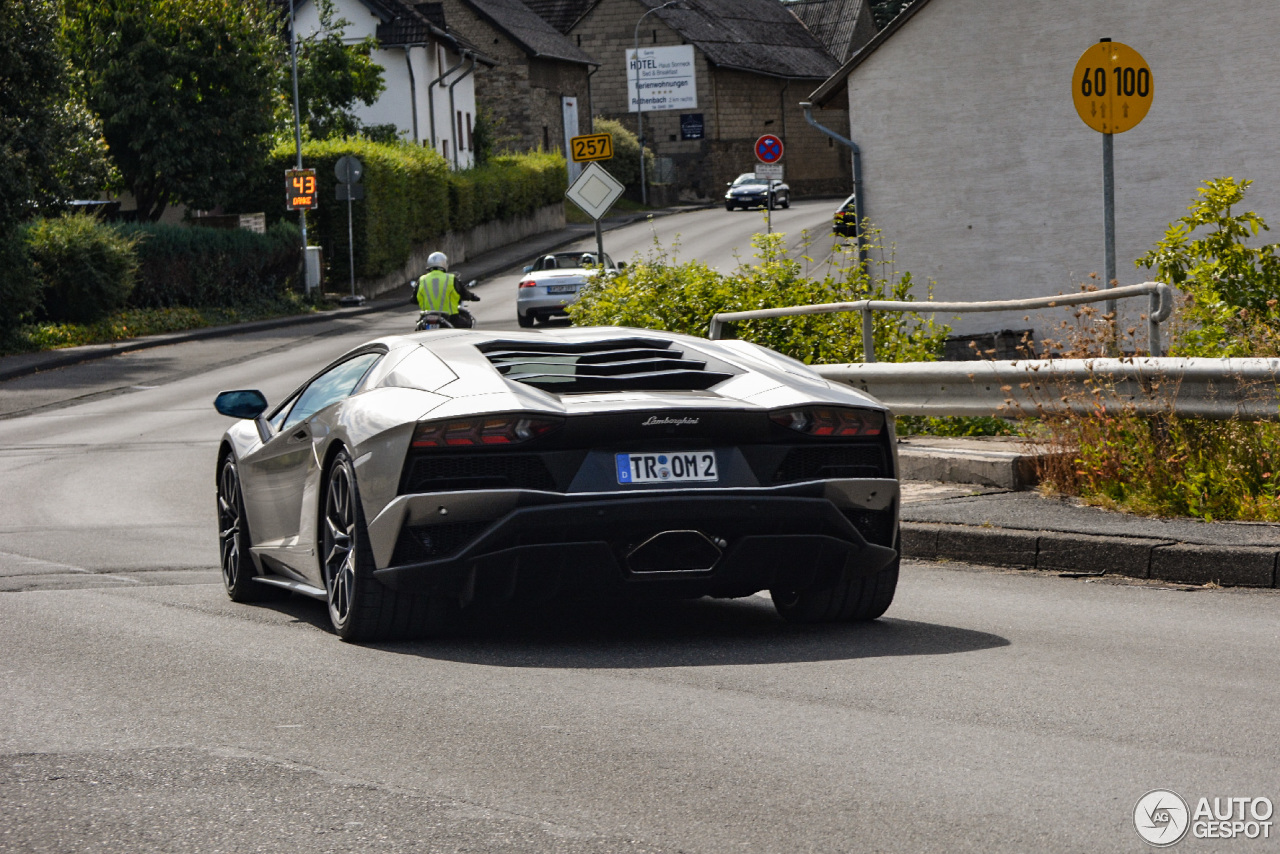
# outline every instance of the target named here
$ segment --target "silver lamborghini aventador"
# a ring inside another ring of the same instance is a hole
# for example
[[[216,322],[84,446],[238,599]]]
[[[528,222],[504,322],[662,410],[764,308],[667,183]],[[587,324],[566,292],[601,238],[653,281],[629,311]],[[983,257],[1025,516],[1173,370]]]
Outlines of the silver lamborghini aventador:
[[[892,418],[881,404],[851,388],[827,382],[800,363],[757,345],[622,328],[567,328],[550,334],[449,330],[378,339],[344,354],[272,408],[258,391],[223,391],[214,404],[220,413],[240,419],[225,434],[218,451],[216,482],[222,576],[229,596],[242,602],[290,591],[325,601],[334,630],[348,640],[405,638],[441,632],[465,609],[495,603],[538,602],[565,595],[628,597],[742,597],[767,589],[783,618],[803,622],[870,620],[882,615],[892,601],[898,576],[898,482]]]

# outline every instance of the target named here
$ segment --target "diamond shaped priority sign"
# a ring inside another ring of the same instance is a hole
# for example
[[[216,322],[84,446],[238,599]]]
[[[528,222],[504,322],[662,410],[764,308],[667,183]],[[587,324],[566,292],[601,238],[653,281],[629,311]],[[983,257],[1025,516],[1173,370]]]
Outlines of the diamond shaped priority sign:
[[[591,162],[582,172],[566,192],[566,197],[578,206],[593,219],[598,220],[603,217],[624,191],[624,186],[597,163]]]

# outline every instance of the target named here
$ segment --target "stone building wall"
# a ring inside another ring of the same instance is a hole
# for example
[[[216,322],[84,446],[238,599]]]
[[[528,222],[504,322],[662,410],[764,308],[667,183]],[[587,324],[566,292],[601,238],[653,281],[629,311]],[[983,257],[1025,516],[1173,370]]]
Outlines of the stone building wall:
[[[542,146],[550,150],[565,150],[561,96],[576,97],[580,100],[580,125],[586,129],[587,67],[576,63],[542,59],[531,59],[521,47],[458,0],[444,0],[445,17],[450,29],[465,38],[499,63],[493,68],[478,67],[475,73],[476,101],[495,121],[495,134],[499,149],[522,151]]]
[[[695,48],[698,107],[687,112],[703,115],[704,137],[700,140],[681,140],[680,111],[645,113],[646,142],[657,158],[655,179],[671,182],[685,199],[716,199],[723,193],[725,185],[739,174],[755,169],[754,141],[765,132],[782,137],[787,150],[783,161],[786,179],[795,195],[847,195],[852,187],[850,153],[805,123],[799,104],[821,80],[788,81],[764,75],[716,68]],[[625,63],[626,50],[633,48],[637,22],[648,8],[635,0],[602,0],[569,33],[602,64],[591,80],[595,114],[620,120],[633,131],[637,128],[636,114],[629,111]],[[666,26],[656,15],[649,15],[640,27],[640,47],[684,45],[680,34]],[[847,127],[848,116],[841,111],[824,111],[821,121],[839,132]]]

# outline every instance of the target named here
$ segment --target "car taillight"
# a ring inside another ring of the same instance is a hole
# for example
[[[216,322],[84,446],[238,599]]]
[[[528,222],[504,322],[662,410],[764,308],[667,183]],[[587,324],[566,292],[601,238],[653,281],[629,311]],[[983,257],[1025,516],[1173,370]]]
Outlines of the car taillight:
[[[522,289],[524,288],[535,287],[537,283],[534,279],[525,279],[519,282],[518,288]]]
[[[412,448],[433,448],[510,445],[524,442],[549,432],[561,424],[561,419],[506,414],[418,423],[411,444]]]
[[[769,418],[775,423],[798,432],[817,437],[844,437],[877,436],[882,432],[885,420],[883,412],[875,410],[814,406],[809,406],[772,413]]]

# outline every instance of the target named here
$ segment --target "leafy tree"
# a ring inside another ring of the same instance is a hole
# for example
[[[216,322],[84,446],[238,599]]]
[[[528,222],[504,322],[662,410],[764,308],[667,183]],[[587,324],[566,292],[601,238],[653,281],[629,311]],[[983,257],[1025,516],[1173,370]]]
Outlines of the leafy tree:
[[[372,51],[378,47],[377,39],[369,36],[353,44],[344,43],[343,32],[351,23],[344,18],[336,18],[332,0],[315,0],[322,29],[298,40],[297,50],[299,102],[301,117],[311,138],[318,139],[363,135],[389,142],[385,126],[363,126],[352,111],[357,102],[371,106],[385,89],[382,67],[372,59]],[[283,76],[283,91],[292,96],[291,70],[286,63]]]
[[[1182,290],[1188,297],[1181,315],[1190,324],[1172,350],[1174,355],[1222,357],[1275,354],[1280,344],[1280,242],[1251,247],[1245,243],[1269,227],[1253,210],[1234,214],[1233,207],[1241,203],[1251,181],[1226,177],[1206,181],[1188,210],[1189,214],[1170,224],[1155,248],[1134,264],[1154,270],[1159,280]]]
[[[280,56],[279,17],[269,0],[66,0],[66,29],[73,60],[81,70],[89,105],[101,119],[110,154],[138,205],[140,217],[157,220],[168,204],[180,202],[204,209],[233,201],[267,155],[277,95],[274,90]]]
[[[110,178],[109,162],[98,125],[79,94],[60,39],[57,9],[51,0],[0,0],[0,229],[4,229],[54,203],[83,194],[97,195]]]

